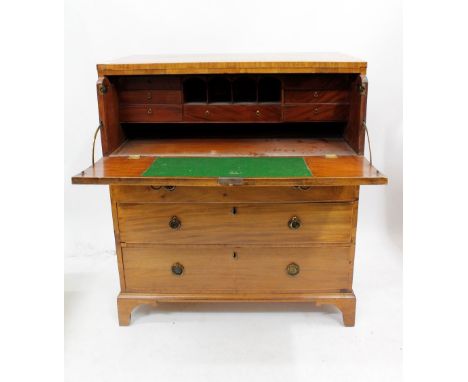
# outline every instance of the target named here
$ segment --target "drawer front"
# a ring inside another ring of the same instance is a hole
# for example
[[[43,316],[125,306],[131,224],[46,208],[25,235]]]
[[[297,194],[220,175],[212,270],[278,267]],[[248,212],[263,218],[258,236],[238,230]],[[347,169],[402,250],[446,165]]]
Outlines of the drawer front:
[[[120,105],[120,122],[172,122],[181,121],[182,117],[182,105],[161,105],[150,104],[146,105]]]
[[[239,122],[256,122],[281,121],[281,107],[278,105],[265,105],[261,106],[257,105],[184,105],[184,121],[196,121]]]
[[[232,264],[232,259],[228,256],[220,256],[222,249],[214,247],[190,247],[175,245],[171,246],[139,247],[123,247],[122,249],[125,277],[126,291],[172,292],[176,293],[204,291],[226,291],[234,289],[234,282]],[[174,273],[172,267],[177,264],[182,265],[182,274],[178,275]]]
[[[181,91],[177,90],[134,90],[132,91],[123,91],[119,92],[119,100],[121,104],[181,104],[182,98]]]
[[[350,243],[352,239],[352,232],[355,210],[355,203],[336,203],[244,204],[167,204],[145,203],[118,203],[118,216],[121,241],[131,243],[172,243],[176,244],[259,243],[297,244],[318,243]]]
[[[330,202],[343,201],[354,201],[358,199],[359,188],[355,186],[345,187],[307,187],[303,188],[297,187],[182,187],[122,186],[111,186],[112,196],[113,200],[120,202],[132,202],[137,203],[141,202],[154,203],[194,203],[259,202],[263,203],[270,202],[299,202],[326,201]]]
[[[348,74],[343,75],[329,74],[320,74],[316,75],[309,75],[305,76],[301,75],[296,75],[288,76],[283,79],[283,85],[284,89],[302,89],[325,90],[349,90],[352,78]]]
[[[120,90],[145,90],[149,89],[170,90],[181,90],[181,82],[180,77],[176,76],[166,76],[162,75],[160,76],[136,76],[120,77],[117,81],[117,85]]]
[[[284,90],[284,97],[285,103],[348,103],[350,95],[348,91],[344,90]]]
[[[327,291],[343,289],[351,289],[352,285],[351,272],[354,247],[299,247],[295,248],[281,247],[274,247],[258,248],[252,247],[250,248],[239,248],[236,252],[237,261],[236,266],[236,290],[246,292],[252,291],[261,292],[278,292]]]
[[[349,109],[347,104],[315,104],[313,105],[285,105],[283,109],[283,120],[288,121],[346,121],[349,113]]]
[[[237,247],[215,246],[192,246],[178,245],[170,246],[159,245],[142,247],[122,247],[125,276],[126,290],[130,292],[176,293],[217,292],[241,292],[245,293],[266,292],[274,292],[331,291],[351,288],[351,277],[354,247],[302,247],[298,248],[282,247]]]

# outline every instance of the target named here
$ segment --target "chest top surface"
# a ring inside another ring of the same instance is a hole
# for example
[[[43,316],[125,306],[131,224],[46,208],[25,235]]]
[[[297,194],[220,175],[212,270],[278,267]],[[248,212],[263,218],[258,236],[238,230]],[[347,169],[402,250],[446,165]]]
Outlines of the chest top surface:
[[[339,53],[293,53],[271,54],[265,53],[263,54],[203,54],[181,55],[163,55],[131,56],[104,63],[98,63],[97,68],[100,76],[111,75],[167,74],[211,74],[234,73],[351,73],[366,74],[367,62],[354,57]]]

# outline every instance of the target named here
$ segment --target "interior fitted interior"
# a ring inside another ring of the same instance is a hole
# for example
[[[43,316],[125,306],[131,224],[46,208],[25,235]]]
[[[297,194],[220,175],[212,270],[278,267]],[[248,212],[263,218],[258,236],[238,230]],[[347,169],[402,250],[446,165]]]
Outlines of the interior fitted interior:
[[[303,75],[211,75],[165,76],[164,79],[120,76],[113,79],[117,92],[120,120],[119,129],[123,139],[109,154],[114,156],[137,155],[170,156],[287,156],[334,155],[355,155],[359,150],[355,142],[349,142],[349,108],[351,88],[355,75],[344,74],[340,76],[316,75],[304,85]],[[316,118],[291,115],[291,110],[303,113],[318,114]],[[201,117],[193,117],[192,108],[199,108]],[[319,108],[328,108],[325,114],[319,113]],[[149,112],[153,114],[149,121],[144,114]],[[173,115],[166,117],[169,107]],[[121,110],[133,110],[131,115]],[[145,108],[136,105],[153,105]],[[155,92],[159,99],[154,101]],[[159,108],[161,116],[156,116]],[[267,107],[266,112],[260,107]]]

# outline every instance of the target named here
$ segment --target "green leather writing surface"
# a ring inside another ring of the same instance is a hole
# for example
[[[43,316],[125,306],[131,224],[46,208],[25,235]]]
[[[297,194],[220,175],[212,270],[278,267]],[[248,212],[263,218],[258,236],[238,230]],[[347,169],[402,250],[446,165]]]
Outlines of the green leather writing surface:
[[[161,157],[156,159],[142,175],[146,177],[212,177],[267,178],[308,177],[313,176],[302,157]]]

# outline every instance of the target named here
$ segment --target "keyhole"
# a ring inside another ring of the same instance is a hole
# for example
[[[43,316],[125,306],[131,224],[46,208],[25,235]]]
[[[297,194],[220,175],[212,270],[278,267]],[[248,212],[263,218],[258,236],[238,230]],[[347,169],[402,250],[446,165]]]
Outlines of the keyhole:
[[[233,259],[237,259],[237,253],[234,251],[232,255]]]
[[[238,214],[237,213],[237,208],[236,207],[232,207],[231,213],[234,215]]]

